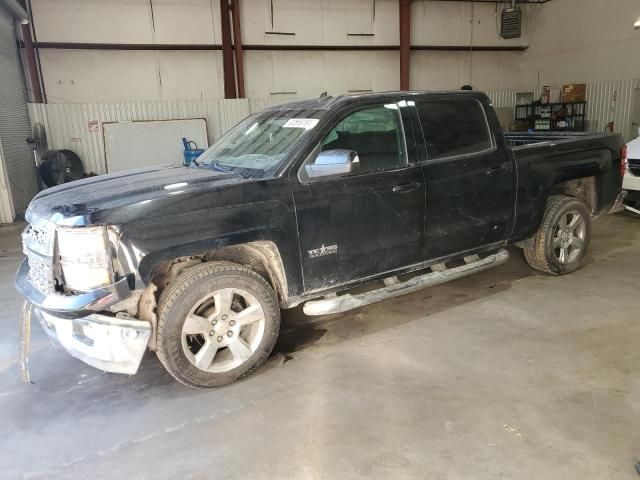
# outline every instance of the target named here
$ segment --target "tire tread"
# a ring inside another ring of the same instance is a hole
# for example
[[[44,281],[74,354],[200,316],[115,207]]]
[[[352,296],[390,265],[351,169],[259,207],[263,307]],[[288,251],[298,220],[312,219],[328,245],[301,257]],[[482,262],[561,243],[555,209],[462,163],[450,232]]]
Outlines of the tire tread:
[[[175,351],[175,347],[182,348],[179,344],[182,339],[169,336],[167,330],[168,322],[165,313],[170,310],[185,292],[198,283],[206,281],[211,275],[230,274],[235,274],[247,277],[255,282],[266,291],[270,293],[270,306],[278,315],[277,321],[279,327],[279,304],[271,285],[261,276],[252,270],[235,263],[219,261],[214,261],[203,263],[184,270],[165,288],[160,297],[157,309],[158,314],[157,349],[156,353],[160,361],[167,371],[178,381],[190,387],[199,388],[203,386],[188,381],[181,372],[177,371],[171,361],[170,352]],[[260,356],[252,362],[251,366],[233,380],[239,380],[250,375],[265,362],[271,353],[272,345],[270,349],[262,351]],[[276,343],[274,338],[272,343]],[[166,344],[170,348],[165,348]]]
[[[552,266],[547,254],[547,244],[551,237],[549,234],[554,227],[557,214],[567,207],[571,203],[576,202],[583,203],[573,197],[562,195],[553,195],[548,199],[542,223],[540,227],[533,238],[533,246],[523,248],[525,258],[530,267],[541,272],[553,275],[559,275],[564,272],[555,271]]]

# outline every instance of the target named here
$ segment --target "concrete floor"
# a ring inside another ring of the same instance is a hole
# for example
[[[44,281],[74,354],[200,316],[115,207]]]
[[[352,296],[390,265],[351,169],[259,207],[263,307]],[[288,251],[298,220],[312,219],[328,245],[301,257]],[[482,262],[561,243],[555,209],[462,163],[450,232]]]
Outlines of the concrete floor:
[[[590,254],[583,270],[559,279],[530,271],[517,248],[506,265],[465,279],[345,314],[311,320],[296,311],[285,314],[282,339],[268,364],[247,380],[220,390],[198,391],[183,387],[166,374],[153,354],[147,354],[138,375],[131,377],[101,373],[51,347],[36,324],[31,359],[33,386],[19,383],[16,361],[20,302],[11,285],[20,256],[17,227],[0,228],[0,478],[110,478],[323,479],[332,478],[525,479],[638,479],[633,466],[640,456],[640,219],[620,214],[597,220]]]

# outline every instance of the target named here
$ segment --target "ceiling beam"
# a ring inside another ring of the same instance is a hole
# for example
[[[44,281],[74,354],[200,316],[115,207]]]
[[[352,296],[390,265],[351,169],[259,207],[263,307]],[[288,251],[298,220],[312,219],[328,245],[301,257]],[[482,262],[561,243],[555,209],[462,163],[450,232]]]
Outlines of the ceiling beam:
[[[66,50],[70,49],[83,50],[129,50],[152,51],[188,51],[211,50],[222,50],[222,44],[158,44],[96,43],[60,42],[34,42],[34,46],[39,49],[55,49]],[[241,49],[253,51],[396,51],[400,50],[400,45],[310,45],[288,44],[278,45],[256,44],[243,44]],[[508,51],[515,52],[522,52],[528,49],[527,45],[411,45],[409,49],[420,51],[465,51],[504,52]]]

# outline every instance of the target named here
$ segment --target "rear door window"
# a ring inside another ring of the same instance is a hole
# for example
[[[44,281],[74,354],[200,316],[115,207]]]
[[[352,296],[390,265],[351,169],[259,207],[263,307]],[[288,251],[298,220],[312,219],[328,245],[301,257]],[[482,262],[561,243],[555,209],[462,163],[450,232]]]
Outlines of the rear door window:
[[[427,148],[427,158],[431,160],[478,153],[491,149],[493,145],[485,114],[481,105],[476,99],[462,99],[458,100],[429,100],[415,102],[424,135]]]

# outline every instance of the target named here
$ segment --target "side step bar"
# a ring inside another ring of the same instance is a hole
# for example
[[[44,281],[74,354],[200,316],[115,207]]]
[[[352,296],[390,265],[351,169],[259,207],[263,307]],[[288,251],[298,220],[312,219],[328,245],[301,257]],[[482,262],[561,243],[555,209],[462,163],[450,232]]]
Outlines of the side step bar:
[[[627,210],[640,215],[640,210],[637,209],[627,205],[624,205],[624,208]]]
[[[501,249],[493,254],[481,259],[476,255],[465,258],[465,264],[458,267],[446,269],[442,263],[433,266],[430,273],[414,277],[404,282],[399,282],[396,277],[391,277],[392,280],[385,279],[385,287],[361,294],[346,294],[330,297],[320,300],[312,300],[305,303],[303,310],[305,314],[311,316],[340,313],[384,300],[390,298],[410,293],[429,287],[453,280],[503,264],[508,260],[509,256],[507,250]]]

